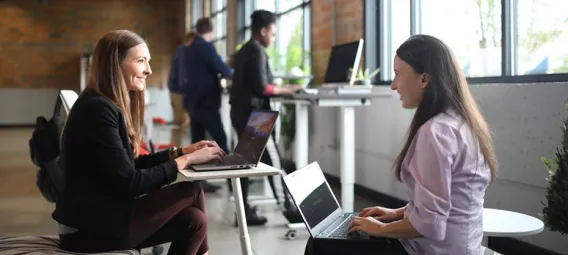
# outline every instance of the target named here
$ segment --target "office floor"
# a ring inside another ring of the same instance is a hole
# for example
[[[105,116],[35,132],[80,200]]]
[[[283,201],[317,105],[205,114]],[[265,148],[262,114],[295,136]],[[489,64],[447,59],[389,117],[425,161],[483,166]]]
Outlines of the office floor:
[[[56,225],[50,216],[55,206],[43,199],[35,184],[37,168],[30,162],[28,142],[33,130],[29,128],[8,128],[0,130],[0,182],[0,237],[22,235],[56,235]],[[220,192],[213,194],[206,194],[210,255],[229,254],[240,254],[240,246],[238,230],[235,225],[234,203],[230,201],[230,196],[224,179],[217,183],[224,186]],[[305,243],[309,235],[306,231],[300,231],[295,240],[286,240],[285,235],[287,222],[276,204],[271,203],[257,205],[259,209],[268,219],[268,225],[260,227],[249,227],[249,232],[253,249],[255,255],[284,255],[303,254]],[[361,197],[356,197],[355,206],[356,211],[373,204]],[[262,182],[255,182],[251,189],[253,193],[259,195],[263,195],[263,187]],[[145,249],[142,254],[152,254],[150,249]],[[336,192],[336,197],[340,194]]]

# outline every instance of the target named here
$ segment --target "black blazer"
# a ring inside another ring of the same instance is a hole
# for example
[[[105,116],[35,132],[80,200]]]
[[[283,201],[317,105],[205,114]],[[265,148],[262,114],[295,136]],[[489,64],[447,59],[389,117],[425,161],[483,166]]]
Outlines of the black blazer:
[[[88,231],[99,235],[117,238],[124,238],[128,235],[129,224],[135,198],[172,182],[177,178],[177,163],[173,160],[169,160],[169,154],[167,150],[152,155],[142,156],[134,159],[124,119],[118,107],[109,100],[93,91],[89,91],[79,97],[73,106],[66,123],[62,138],[61,160],[64,166],[66,187],[61,198],[57,201],[55,210],[52,216],[59,223],[84,231]]]
[[[265,47],[255,40],[251,39],[237,52],[233,61],[235,69],[232,80],[232,85],[230,91],[230,104],[234,107],[244,106],[250,108],[270,109],[270,104],[269,97],[263,94],[265,87],[273,82],[273,75],[270,68],[268,58]]]

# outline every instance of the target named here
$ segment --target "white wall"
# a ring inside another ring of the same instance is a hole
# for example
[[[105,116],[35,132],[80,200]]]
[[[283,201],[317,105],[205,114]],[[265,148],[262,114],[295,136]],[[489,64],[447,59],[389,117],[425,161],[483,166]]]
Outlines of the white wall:
[[[36,117],[42,115],[48,118],[52,116],[58,93],[58,89],[0,89],[0,125],[25,125],[34,124]]]
[[[471,85],[471,91],[480,105],[494,135],[494,145],[500,164],[499,177],[486,193],[485,207],[505,209],[520,212],[537,217],[542,208],[541,201],[545,201],[545,193],[547,172],[540,160],[541,156],[551,156],[559,143],[561,135],[560,128],[564,117],[568,116],[568,112],[564,108],[565,100],[568,95],[568,83],[557,83],[553,84],[535,84],[519,85],[509,84],[487,85]],[[356,110],[356,183],[371,189],[406,200],[401,184],[395,180],[391,165],[401,145],[414,111],[402,109],[398,96],[393,93],[393,98],[375,99],[370,107],[361,107]],[[339,162],[337,115],[335,110],[326,108],[315,108],[311,110],[310,162],[317,160],[324,171],[335,176],[339,176]],[[564,254],[568,254],[568,247],[565,243],[566,237],[546,230],[541,234],[519,239]],[[375,89],[381,92],[390,91],[388,87],[382,86]]]

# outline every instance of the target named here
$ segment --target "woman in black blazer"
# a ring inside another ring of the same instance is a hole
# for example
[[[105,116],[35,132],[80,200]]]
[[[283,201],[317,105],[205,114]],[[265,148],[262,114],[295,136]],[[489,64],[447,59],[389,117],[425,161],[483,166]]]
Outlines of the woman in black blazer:
[[[207,229],[203,193],[199,185],[189,182],[182,182],[164,187],[176,180],[177,173],[188,165],[204,163],[216,159],[220,159],[226,154],[213,142],[202,141],[184,148],[174,148],[146,156],[139,156],[144,106],[145,79],[151,74],[149,50],[143,39],[134,33],[124,29],[107,33],[98,43],[94,52],[88,86],[75,103],[66,122],[62,137],[61,159],[64,164],[66,185],[65,192],[57,202],[53,217],[59,224],[59,231],[62,248],[74,252],[102,252],[121,249],[135,248],[139,249],[167,242],[172,242],[169,254],[208,254]]]

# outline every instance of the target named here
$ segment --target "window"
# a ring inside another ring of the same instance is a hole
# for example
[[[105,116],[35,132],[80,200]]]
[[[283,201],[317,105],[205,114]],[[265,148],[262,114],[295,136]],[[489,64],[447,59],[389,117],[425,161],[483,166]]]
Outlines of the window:
[[[479,0],[475,1],[467,0],[430,0],[428,1],[421,1],[420,9],[421,15],[421,28],[418,33],[433,35],[437,37],[446,43],[453,51],[457,58],[462,69],[467,77],[499,76],[501,73],[501,0]],[[444,9],[439,7],[444,5]]]
[[[394,76],[392,69],[392,60],[399,45],[412,34],[429,34],[441,39],[451,48],[470,83],[511,82],[543,82],[568,81],[568,49],[563,42],[568,41],[568,14],[562,11],[564,0],[365,0],[365,65],[369,67],[378,67],[383,70],[375,81],[375,84],[389,84]]]
[[[275,0],[256,0],[255,3],[255,10],[263,9],[268,11],[275,12],[277,11],[275,9],[276,5]]]
[[[284,11],[292,9],[294,7],[301,5],[303,1],[301,0],[278,0],[278,4],[277,8],[278,12],[284,12]]]
[[[568,41],[568,15],[562,7],[565,1],[561,0],[517,0],[517,14],[515,18],[517,23],[516,35],[517,37],[516,56],[513,56],[516,69],[515,74],[520,75],[540,74],[563,73],[568,73],[568,48],[565,46]]]
[[[262,9],[274,12],[278,17],[276,25],[277,27],[276,40],[274,44],[266,50],[269,56],[271,68],[275,74],[282,74],[294,67],[299,67],[306,73],[310,73],[310,59],[308,50],[310,46],[310,28],[311,24],[310,13],[310,1],[302,0],[246,0],[240,4],[242,9],[239,13],[245,14],[245,21],[240,23],[245,25],[239,29],[239,39],[241,44],[250,39],[251,34],[250,23],[250,16],[254,10],[258,10]]]
[[[386,12],[386,16],[384,20],[386,24],[391,24],[385,32],[385,38],[390,38],[384,46],[385,48],[385,57],[383,65],[384,71],[386,75],[386,79],[390,79],[394,78],[394,72],[392,64],[397,49],[411,34],[410,4],[410,0],[399,0],[395,1],[392,1],[390,6],[385,6],[389,11]],[[370,70],[372,73],[374,70]]]
[[[191,0],[191,26],[190,26],[192,29],[195,28],[196,22],[197,24],[197,20],[203,17],[203,0]]]
[[[210,17],[213,24],[213,31],[212,42],[215,46],[219,55],[225,60],[227,56],[227,43],[226,45],[227,33],[226,4],[226,0],[211,0],[210,5],[210,9],[211,13]]]
[[[288,71],[293,67],[299,67],[303,66],[303,12],[303,8],[298,8],[280,17],[278,23],[278,28],[277,32],[278,36],[278,40],[274,46],[277,48],[278,56],[284,56],[273,60],[279,62],[271,64],[274,70]]]

